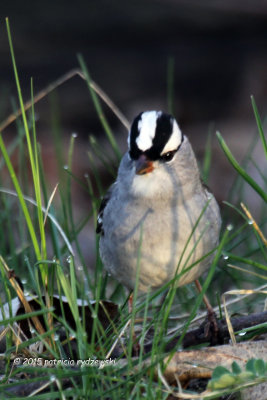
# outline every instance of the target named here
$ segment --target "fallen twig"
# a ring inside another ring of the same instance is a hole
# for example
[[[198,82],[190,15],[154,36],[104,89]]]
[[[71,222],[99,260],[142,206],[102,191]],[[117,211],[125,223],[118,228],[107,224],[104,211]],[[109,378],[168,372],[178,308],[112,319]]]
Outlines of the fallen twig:
[[[206,320],[201,324],[199,328],[192,330],[187,332],[182,342],[182,347],[186,348],[204,343],[208,343],[211,345],[224,344],[230,337],[228,327],[225,318],[217,321],[218,325],[218,331],[216,335],[210,330],[206,336]],[[264,312],[252,314],[245,316],[232,318],[231,321],[234,331],[239,331],[243,329],[255,326],[259,324],[267,322],[267,311]],[[175,336],[168,342],[165,344],[164,351],[168,352],[176,348],[179,341],[181,334]],[[152,350],[152,342],[145,344],[144,348],[145,354]]]

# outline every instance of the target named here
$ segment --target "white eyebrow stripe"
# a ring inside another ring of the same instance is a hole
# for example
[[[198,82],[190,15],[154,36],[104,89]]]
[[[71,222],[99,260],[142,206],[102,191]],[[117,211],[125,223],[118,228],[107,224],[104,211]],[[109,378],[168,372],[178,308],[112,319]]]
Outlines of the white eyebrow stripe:
[[[145,151],[151,148],[153,143],[153,138],[154,140],[156,130],[157,120],[161,113],[160,112],[152,111],[148,111],[143,113],[141,118],[138,124],[139,135],[136,139],[136,143],[138,147],[141,151]]]
[[[173,120],[173,125],[172,134],[169,139],[165,146],[160,154],[161,155],[162,155],[170,151],[173,151],[177,149],[181,145],[182,139],[182,134],[180,129],[176,121],[177,120]]]

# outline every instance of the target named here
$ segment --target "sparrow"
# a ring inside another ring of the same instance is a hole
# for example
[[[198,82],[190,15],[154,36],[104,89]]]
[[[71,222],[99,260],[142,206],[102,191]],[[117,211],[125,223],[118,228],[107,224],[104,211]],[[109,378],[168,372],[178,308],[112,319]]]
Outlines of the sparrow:
[[[174,117],[161,111],[145,111],[136,116],[130,128],[128,139],[128,152],[123,156],[119,166],[117,178],[102,200],[99,211],[96,232],[100,234],[99,247],[101,260],[106,270],[117,280],[132,291],[138,283],[138,292],[143,293],[160,288],[176,276],[176,287],[185,285],[198,279],[211,265],[219,238],[221,223],[219,207],[213,195],[202,182],[196,159],[188,138],[181,131]]]

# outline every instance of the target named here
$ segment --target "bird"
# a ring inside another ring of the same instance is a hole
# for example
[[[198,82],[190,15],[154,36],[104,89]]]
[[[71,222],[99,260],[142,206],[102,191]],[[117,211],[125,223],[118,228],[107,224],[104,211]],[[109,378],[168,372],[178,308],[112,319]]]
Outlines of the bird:
[[[179,287],[197,280],[211,265],[219,240],[221,221],[219,206],[214,196],[202,182],[196,158],[187,136],[183,134],[175,118],[166,112],[152,110],[139,113],[134,119],[130,128],[128,138],[128,150],[121,159],[116,180],[103,198],[99,210],[96,231],[100,235],[99,244],[100,256],[104,267],[110,275],[131,291],[138,285],[138,294],[157,290],[175,278],[175,285]]]

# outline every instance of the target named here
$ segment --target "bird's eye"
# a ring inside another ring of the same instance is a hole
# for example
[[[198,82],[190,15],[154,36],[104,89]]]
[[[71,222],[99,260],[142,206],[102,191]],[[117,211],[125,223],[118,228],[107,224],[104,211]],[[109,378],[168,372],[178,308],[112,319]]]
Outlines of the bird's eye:
[[[164,162],[168,162],[172,160],[176,152],[177,151],[170,151],[164,154],[160,157],[160,160]]]

